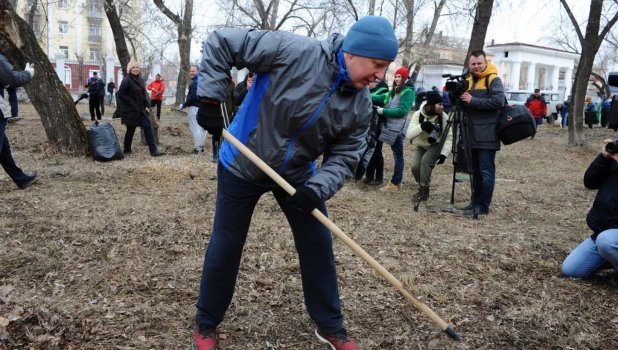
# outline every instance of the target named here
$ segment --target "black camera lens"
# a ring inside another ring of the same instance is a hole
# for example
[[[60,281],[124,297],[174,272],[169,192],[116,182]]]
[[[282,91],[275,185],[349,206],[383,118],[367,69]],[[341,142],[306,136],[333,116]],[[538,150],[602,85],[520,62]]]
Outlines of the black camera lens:
[[[429,142],[427,143],[433,144],[437,142],[437,135],[436,131],[431,131],[431,133],[429,133],[427,141]]]
[[[616,155],[614,154],[618,153],[618,140],[614,141],[613,141],[606,144],[605,148],[606,152],[612,155]]]

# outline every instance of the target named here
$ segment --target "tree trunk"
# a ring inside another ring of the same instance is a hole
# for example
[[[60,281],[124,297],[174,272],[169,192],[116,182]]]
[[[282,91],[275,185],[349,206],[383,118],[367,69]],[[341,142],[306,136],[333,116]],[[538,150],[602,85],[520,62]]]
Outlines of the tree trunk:
[[[373,16],[375,15],[375,12],[376,0],[369,0],[368,13],[368,15]]]
[[[413,72],[410,78],[414,83],[422,67],[423,63],[425,63],[427,56],[435,54],[429,48],[431,44],[434,35],[438,20],[441,15],[441,12],[445,4],[446,0],[440,0],[439,4],[435,7],[432,22],[429,29],[427,30],[426,37],[422,44],[422,48],[420,50],[423,56],[417,63]]]
[[[479,0],[477,6],[475,17],[467,54],[464,65],[464,68],[468,68],[469,57],[472,51],[477,50],[483,50],[488,27],[491,17],[494,0]]]
[[[579,28],[579,24],[565,0],[560,0],[561,3],[573,25],[579,39],[582,49],[572,89],[572,94],[571,105],[569,109],[569,118],[571,122],[569,124],[569,144],[577,146],[588,146],[584,132],[584,101],[587,90],[588,81],[591,74],[595,57],[603,40],[609,31],[618,20],[618,11],[608,21],[604,28],[599,32],[603,7],[603,0],[591,0],[590,10],[586,28],[585,37]]]
[[[176,91],[176,99],[175,103],[179,105],[183,103],[185,99],[185,92],[187,84],[187,77],[190,67],[190,56],[192,32],[193,0],[185,0],[184,9],[184,13],[182,18],[166,7],[162,0],[154,0],[154,2],[161,12],[173,22],[177,29],[180,58],[180,69],[178,77],[178,81]]]
[[[588,144],[585,137],[584,128],[584,102],[587,90],[588,82],[592,68],[592,66],[594,55],[588,56],[586,48],[583,48],[579,64],[575,75],[574,82],[572,87],[571,102],[569,109],[569,144],[577,146],[587,146]]]
[[[122,26],[113,0],[104,0],[104,10],[108,19],[113,34],[116,47],[116,51],[121,65],[121,69],[124,77],[130,72],[126,71],[128,65],[131,59],[131,56],[129,52],[126,44],[124,30]]]
[[[19,68],[24,67],[27,62],[34,64],[35,74],[31,82],[24,87],[32,103],[40,117],[52,150],[69,155],[86,155],[88,151],[88,142],[86,129],[76,110],[73,99],[61,81],[45,53],[38,44],[34,33],[28,23],[15,13],[9,0],[0,0],[0,16],[3,20],[0,24],[0,32],[10,40],[0,40],[0,50],[12,64]]]
[[[403,49],[401,53],[402,59],[402,66],[410,68],[414,61],[413,56],[412,49],[414,45],[413,29],[414,19],[414,0],[404,0],[404,7],[406,11],[406,36],[403,43]],[[396,16],[393,22],[396,23]],[[409,77],[404,77],[407,79]]]

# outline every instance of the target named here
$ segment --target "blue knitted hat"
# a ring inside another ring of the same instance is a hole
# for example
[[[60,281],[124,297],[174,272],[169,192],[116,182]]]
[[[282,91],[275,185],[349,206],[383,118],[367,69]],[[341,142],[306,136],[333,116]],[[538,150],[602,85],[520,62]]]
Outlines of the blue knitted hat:
[[[360,56],[385,60],[394,61],[398,53],[398,42],[393,29],[390,23],[386,18],[378,16],[367,16],[362,18],[352,25],[345,38],[342,47],[343,51]]]

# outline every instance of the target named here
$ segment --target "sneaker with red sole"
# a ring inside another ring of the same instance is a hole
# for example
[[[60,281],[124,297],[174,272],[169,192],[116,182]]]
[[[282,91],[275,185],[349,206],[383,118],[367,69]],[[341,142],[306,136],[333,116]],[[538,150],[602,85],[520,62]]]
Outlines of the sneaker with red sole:
[[[216,328],[208,325],[198,324],[194,332],[194,338],[191,349],[194,350],[220,350],[217,343]]]
[[[321,341],[330,345],[331,350],[357,350],[359,349],[355,341],[351,337],[347,335],[345,328],[337,332],[330,334],[326,334],[322,332],[318,327],[315,331],[317,338]]]

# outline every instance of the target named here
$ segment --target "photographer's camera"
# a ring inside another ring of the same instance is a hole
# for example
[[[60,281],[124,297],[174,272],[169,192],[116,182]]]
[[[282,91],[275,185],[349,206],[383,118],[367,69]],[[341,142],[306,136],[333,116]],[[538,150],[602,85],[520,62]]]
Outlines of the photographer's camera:
[[[433,144],[437,142],[438,138],[437,134],[441,131],[441,129],[440,125],[436,123],[431,123],[433,124],[433,128],[431,132],[429,133],[427,141],[429,142],[427,143]]]
[[[606,144],[605,147],[606,152],[612,155],[616,155],[618,152],[618,140],[616,140]]]

